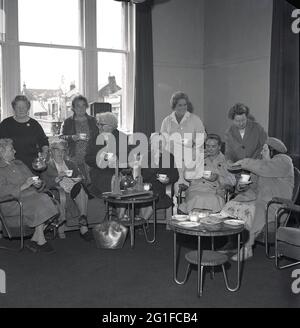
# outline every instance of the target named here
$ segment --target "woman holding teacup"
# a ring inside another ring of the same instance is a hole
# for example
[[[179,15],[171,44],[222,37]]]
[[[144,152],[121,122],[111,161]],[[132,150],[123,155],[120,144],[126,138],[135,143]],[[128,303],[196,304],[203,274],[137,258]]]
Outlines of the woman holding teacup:
[[[221,210],[225,203],[225,189],[228,185],[232,187],[236,184],[235,176],[227,171],[228,165],[223,154],[221,152],[221,138],[215,134],[208,134],[205,143],[204,170],[202,178],[191,180],[189,188],[185,192],[185,200],[179,207],[180,211],[187,213],[191,212],[194,208],[212,210],[213,212],[217,212]]]
[[[44,183],[36,176],[34,176],[27,166],[21,161],[15,159],[15,151],[12,139],[0,139],[0,197],[4,197],[11,196],[16,197],[23,203],[23,213],[24,223],[29,227],[34,228],[34,232],[30,242],[25,245],[34,252],[38,252],[52,253],[54,250],[50,244],[46,241],[44,234],[44,229],[46,221],[58,215],[58,210],[48,195],[42,192],[44,188]],[[18,227],[20,223],[19,208],[14,201],[9,203],[1,204],[1,211],[7,219],[8,226],[14,227]]]
[[[63,123],[60,137],[64,139],[68,142],[69,154],[71,158],[78,166],[86,180],[88,184],[90,183],[89,168],[85,163],[85,159],[86,151],[89,139],[92,139],[97,136],[99,132],[95,118],[87,114],[86,111],[89,105],[86,98],[81,95],[77,95],[72,101],[72,106],[73,116],[66,119]]]
[[[249,238],[240,253],[241,259],[247,259],[253,256],[252,248],[256,238],[263,229],[265,224],[265,208],[267,203],[274,197],[291,199],[293,190],[294,180],[294,173],[292,159],[286,154],[287,148],[281,140],[269,136],[261,151],[262,159],[254,159],[246,158],[235,163],[235,165],[240,165],[242,169],[251,172],[251,177],[256,177],[254,183],[250,184],[245,182],[246,177],[239,181],[237,186],[238,194],[235,198],[227,203],[221,212],[227,215],[237,217],[245,222],[245,226],[249,233]],[[271,205],[269,212],[268,222],[274,222],[275,212],[279,206]],[[234,255],[232,259],[237,261],[237,255]]]
[[[88,230],[87,214],[88,194],[87,188],[83,182],[83,178],[75,162],[71,161],[66,158],[67,142],[64,140],[59,139],[53,141],[50,145],[50,158],[46,171],[42,173],[42,179],[45,181],[48,188],[56,188],[60,190],[59,195],[59,199],[61,207],[61,221],[76,217],[79,217],[80,235],[84,240],[88,241],[92,239],[92,237]],[[65,238],[62,227],[59,231],[59,235],[61,238]]]

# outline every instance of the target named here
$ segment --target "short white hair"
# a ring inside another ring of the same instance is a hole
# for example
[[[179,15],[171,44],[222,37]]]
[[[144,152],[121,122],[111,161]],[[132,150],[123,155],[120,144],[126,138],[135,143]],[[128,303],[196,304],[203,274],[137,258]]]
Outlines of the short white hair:
[[[106,112],[98,114],[97,115],[97,120],[99,124],[101,119],[101,123],[104,123],[111,126],[116,129],[118,128],[118,121],[117,116],[110,112]]]

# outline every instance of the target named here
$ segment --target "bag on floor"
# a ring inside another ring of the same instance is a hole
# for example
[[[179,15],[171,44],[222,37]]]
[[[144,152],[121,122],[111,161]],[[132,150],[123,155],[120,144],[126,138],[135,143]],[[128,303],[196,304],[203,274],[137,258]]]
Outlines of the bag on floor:
[[[96,244],[97,248],[114,249],[118,249],[122,248],[126,239],[128,231],[128,228],[119,223],[115,221],[106,221],[97,225],[93,228],[93,235],[96,242]]]

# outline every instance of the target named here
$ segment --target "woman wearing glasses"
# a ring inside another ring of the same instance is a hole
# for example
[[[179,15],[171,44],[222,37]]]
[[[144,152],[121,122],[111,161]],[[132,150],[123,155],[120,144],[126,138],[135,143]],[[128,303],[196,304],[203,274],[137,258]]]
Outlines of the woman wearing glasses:
[[[85,158],[88,140],[93,138],[98,135],[99,130],[98,129],[95,118],[87,114],[86,111],[88,107],[88,103],[86,97],[79,95],[74,98],[72,102],[72,106],[73,116],[66,119],[63,123],[61,131],[61,138],[65,139],[68,143],[69,155],[72,160],[77,164],[85,179],[88,184],[90,183],[89,171],[88,167],[85,163]]]

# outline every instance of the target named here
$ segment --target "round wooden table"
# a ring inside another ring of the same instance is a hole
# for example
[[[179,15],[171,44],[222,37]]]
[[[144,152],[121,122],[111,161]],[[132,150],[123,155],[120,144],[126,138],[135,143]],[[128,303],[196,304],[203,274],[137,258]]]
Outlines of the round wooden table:
[[[114,205],[119,206],[123,206],[127,207],[129,215],[129,221],[122,220],[118,221],[122,224],[130,228],[130,232],[131,248],[135,247],[134,246],[135,238],[134,234],[135,226],[139,226],[142,225],[146,241],[149,243],[154,243],[156,239],[156,202],[159,196],[152,194],[131,197],[121,198],[121,199],[113,197],[109,195],[103,195],[103,198],[106,204],[107,214],[109,216],[109,207]],[[146,220],[142,218],[137,219],[135,216],[135,209],[136,205],[146,205],[148,204],[152,204],[153,210],[153,235],[152,239],[149,239],[145,226]]]
[[[240,234],[245,229],[244,225],[235,226],[231,226],[222,222],[215,224],[200,224],[194,227],[182,226],[180,222],[170,218],[167,222],[168,228],[174,232],[173,245],[173,278],[176,283],[181,285],[186,282],[190,271],[190,265],[193,264],[197,265],[197,292],[198,296],[202,296],[203,288],[203,268],[206,266],[211,266],[222,265],[222,266],[226,288],[230,291],[237,291],[240,286]],[[208,251],[201,249],[201,237],[212,237],[212,241],[214,237],[223,236],[229,236],[232,235],[237,235],[238,241],[238,246],[237,277],[237,285],[232,289],[228,284],[227,275],[223,264],[228,261],[227,255],[214,251],[214,246],[212,242],[212,250]],[[188,262],[188,266],[183,280],[181,282],[177,277],[177,233],[186,235],[197,236],[198,242],[197,251],[192,251],[186,254],[186,259]]]

